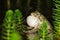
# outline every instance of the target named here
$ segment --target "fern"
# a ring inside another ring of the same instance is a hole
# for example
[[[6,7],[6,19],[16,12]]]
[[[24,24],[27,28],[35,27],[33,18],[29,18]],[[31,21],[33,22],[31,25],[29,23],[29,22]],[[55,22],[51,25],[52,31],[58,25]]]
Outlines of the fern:
[[[56,9],[55,7],[53,15],[54,23],[53,22],[54,26],[54,31],[55,35],[54,33],[55,37],[54,39],[59,40],[60,40],[59,36],[60,38],[60,25],[59,27],[60,23],[60,1],[58,0],[54,0],[55,4]]]
[[[16,9],[15,12],[14,17],[15,15],[16,26],[16,30],[19,32],[20,36],[24,39],[22,40],[26,40],[27,39],[25,33],[22,31],[26,30],[26,28],[27,26],[23,24],[24,22],[25,21],[21,12],[19,9]],[[25,37],[23,37],[24,34]],[[20,37],[20,39],[21,39],[21,38]]]
[[[18,32],[15,30],[16,24],[14,19],[13,12],[12,10],[8,10],[6,13],[4,21],[3,26],[2,36],[3,40],[22,40],[21,36],[19,36]]]
[[[43,21],[41,28],[38,33],[40,37],[40,40],[51,40],[48,36],[48,31],[47,26],[48,28],[47,24],[48,25],[46,21]]]
[[[23,16],[20,10],[18,9],[16,9],[15,12],[14,17],[15,15],[16,24],[18,25],[22,23],[23,21]]]

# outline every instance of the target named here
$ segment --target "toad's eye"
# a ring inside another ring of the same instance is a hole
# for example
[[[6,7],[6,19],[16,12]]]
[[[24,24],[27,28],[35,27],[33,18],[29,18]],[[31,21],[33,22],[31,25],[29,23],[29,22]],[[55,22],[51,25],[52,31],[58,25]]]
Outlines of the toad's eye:
[[[38,16],[41,14],[36,14]]]
[[[37,15],[39,15],[38,13]]]

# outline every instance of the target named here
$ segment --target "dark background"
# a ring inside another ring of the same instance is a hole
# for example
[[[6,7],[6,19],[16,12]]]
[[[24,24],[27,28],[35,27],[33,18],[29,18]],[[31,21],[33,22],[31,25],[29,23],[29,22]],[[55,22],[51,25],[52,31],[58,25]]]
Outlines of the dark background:
[[[10,9],[12,9],[14,11],[16,9],[20,9],[22,13],[25,18],[30,14],[30,12],[37,10],[39,10],[49,21],[53,26],[52,21],[52,16],[53,10],[52,12],[53,4],[53,0],[31,0],[29,1],[30,3],[29,2],[28,4],[28,0],[19,0],[17,4],[17,0],[9,0],[11,1],[10,6],[9,10]],[[0,0],[0,40],[1,40],[1,33],[2,29],[1,25],[3,24],[3,20],[5,15],[5,13],[8,9],[8,5],[7,7],[8,3],[7,5],[7,0]],[[40,1],[40,3],[37,2]]]

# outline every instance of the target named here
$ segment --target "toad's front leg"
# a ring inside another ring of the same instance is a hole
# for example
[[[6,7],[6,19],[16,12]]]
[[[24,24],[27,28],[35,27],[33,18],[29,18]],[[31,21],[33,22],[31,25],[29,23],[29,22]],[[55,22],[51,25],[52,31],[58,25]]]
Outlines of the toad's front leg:
[[[27,31],[25,30],[22,32],[29,33],[33,33],[38,31],[38,28],[36,27],[27,27]]]

